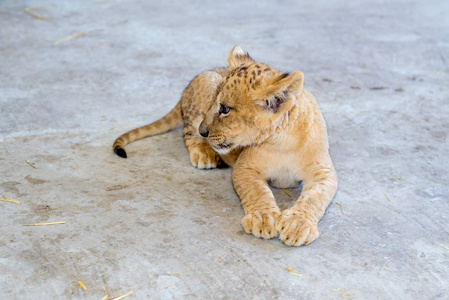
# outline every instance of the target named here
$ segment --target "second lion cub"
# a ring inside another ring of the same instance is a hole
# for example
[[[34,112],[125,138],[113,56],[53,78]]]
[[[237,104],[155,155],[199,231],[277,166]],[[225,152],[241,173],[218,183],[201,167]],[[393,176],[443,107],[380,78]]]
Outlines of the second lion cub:
[[[329,146],[325,122],[314,96],[303,88],[304,75],[299,70],[290,74],[281,72],[270,66],[256,62],[237,45],[228,56],[229,67],[216,69],[202,73],[193,79],[184,91],[178,104],[162,119],[124,134],[114,142],[113,149],[120,157],[127,157],[123,146],[132,141],[171,130],[184,122],[184,137],[192,165],[202,169],[215,168],[221,161],[233,167],[232,178],[234,187],[240,199],[245,215],[241,223],[246,232],[261,238],[273,238],[279,235],[284,244],[295,246],[312,243],[318,236],[318,223],[335,194],[337,187],[337,177],[328,150]],[[303,189],[298,200],[291,208],[281,212],[268,185],[280,188],[287,188],[297,186],[303,182]]]

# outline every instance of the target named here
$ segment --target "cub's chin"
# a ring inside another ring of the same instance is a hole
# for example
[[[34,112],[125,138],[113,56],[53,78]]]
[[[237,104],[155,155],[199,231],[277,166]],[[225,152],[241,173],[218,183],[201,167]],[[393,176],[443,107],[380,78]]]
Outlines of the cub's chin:
[[[215,145],[210,143],[210,144],[215,151],[221,155],[225,155],[228,154],[235,148],[233,143],[222,143],[218,145]]]

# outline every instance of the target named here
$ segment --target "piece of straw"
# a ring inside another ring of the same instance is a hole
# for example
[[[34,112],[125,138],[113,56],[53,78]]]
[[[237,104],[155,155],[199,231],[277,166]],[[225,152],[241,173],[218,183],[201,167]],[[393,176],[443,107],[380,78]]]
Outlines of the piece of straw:
[[[132,290],[128,291],[127,293],[120,295],[116,297],[111,298],[108,300],[117,300],[122,299],[132,294],[133,294]]]
[[[117,300],[122,299],[132,294],[133,294],[132,290],[131,290],[126,293],[115,297],[110,297],[107,295],[106,295],[102,298],[100,299],[103,300]]]
[[[449,250],[449,248],[442,245],[438,244],[439,246],[447,250]]]
[[[283,188],[282,190],[289,196],[291,197],[291,194]]]
[[[354,293],[350,293],[346,291],[347,292],[342,292],[340,295],[340,297],[353,296],[356,294]]]
[[[65,224],[65,221],[61,221],[59,222],[55,222],[43,223],[29,224],[25,224],[22,226],[41,226],[52,225]]]
[[[78,37],[86,34],[87,32],[88,31],[83,31],[72,35],[59,40],[54,42],[53,45],[57,45],[61,43],[65,42]]]
[[[0,200],[2,201],[11,203],[20,204],[21,204],[21,201],[20,201],[13,199],[8,199],[4,194],[2,199],[1,197]]]
[[[351,118],[345,115],[344,114],[344,118],[348,119],[349,121],[353,122],[355,121]]]
[[[340,207],[342,215],[343,213],[344,215],[343,211],[342,206],[343,205],[337,202],[335,203]]]
[[[304,276],[302,274],[298,274],[290,272],[289,274],[295,276],[300,277]]]
[[[106,43],[101,43],[99,44],[98,44],[92,47],[92,48],[90,49],[95,50],[99,48],[110,44]]]
[[[78,283],[84,291],[85,290],[87,289],[84,284],[80,281],[78,281]]]
[[[173,284],[175,283],[171,284],[157,290],[156,293],[165,289],[167,289],[167,288],[172,286],[176,284]]]
[[[94,29],[90,30],[82,31],[81,32],[68,36],[62,39],[58,40],[54,42],[53,41],[53,45],[57,45],[59,44],[70,40],[84,35],[88,33],[88,32],[95,31],[102,31],[105,29]],[[78,156],[77,158],[79,158]]]
[[[37,19],[48,21],[52,21],[50,20],[52,19],[44,17],[36,14],[30,11],[32,10],[36,10],[40,8],[38,6],[34,6],[32,7],[28,7],[23,10],[29,15]]]
[[[32,163],[28,160],[25,161],[32,167],[36,169],[38,168]]]
[[[384,193],[384,194],[388,201],[391,202],[390,198],[389,198],[385,192]]]
[[[378,273],[379,274],[380,274],[387,263],[393,260],[394,259],[390,259],[386,261],[382,266]]]

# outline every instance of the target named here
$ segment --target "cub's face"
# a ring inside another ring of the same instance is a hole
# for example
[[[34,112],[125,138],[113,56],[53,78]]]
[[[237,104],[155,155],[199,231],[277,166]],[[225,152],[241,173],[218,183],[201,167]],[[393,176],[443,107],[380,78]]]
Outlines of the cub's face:
[[[215,93],[213,101],[204,119],[199,128],[199,132],[202,136],[207,138],[214,150],[221,154],[226,154],[235,149],[259,144],[269,136],[278,119],[290,109],[295,104],[295,96],[302,85],[302,72],[296,72],[292,74],[283,74],[270,66],[258,63],[251,60],[232,69],[227,77],[222,80]]]
[[[211,146],[220,154],[225,154],[236,148],[253,144],[258,140],[259,133],[261,129],[256,119],[256,115],[259,111],[259,107],[252,101],[248,94],[249,88],[243,81],[243,77],[232,76],[228,76],[221,82],[216,91],[214,96],[214,100],[209,109],[204,120],[201,124],[199,130],[201,135],[206,136]]]

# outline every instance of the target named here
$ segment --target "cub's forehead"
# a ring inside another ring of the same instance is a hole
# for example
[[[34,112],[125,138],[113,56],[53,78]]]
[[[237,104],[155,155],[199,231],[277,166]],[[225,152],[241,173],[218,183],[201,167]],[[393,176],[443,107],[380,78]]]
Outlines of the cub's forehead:
[[[250,64],[245,64],[240,66],[235,69],[230,71],[230,72],[225,79],[225,81],[228,81],[232,79],[241,78],[247,79],[250,78],[256,79],[263,76],[270,75],[274,73],[279,73],[279,71],[272,67],[268,65],[261,63],[248,63]]]
[[[248,63],[240,66],[230,71],[228,75],[224,78],[220,86],[220,90],[226,93],[239,90],[242,91],[246,91],[257,88],[264,81],[271,78],[278,76],[281,72],[274,68],[268,65],[261,63]]]
[[[250,99],[252,94],[264,86],[265,82],[270,82],[269,79],[276,77],[283,73],[268,65],[261,63],[247,63],[249,64],[244,64],[230,71],[223,79],[218,86],[215,94],[215,98],[219,103],[223,102],[227,105],[234,107],[239,105],[243,99]]]

